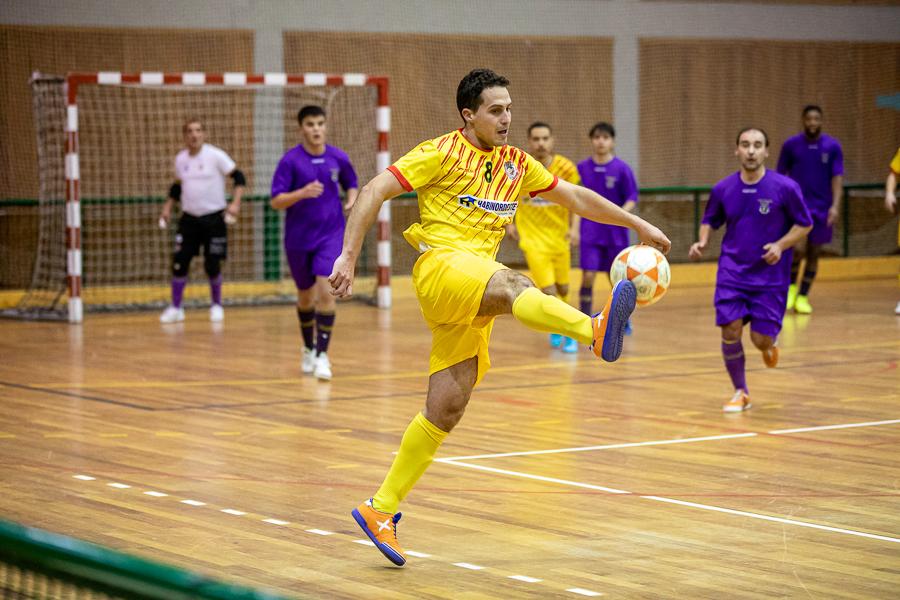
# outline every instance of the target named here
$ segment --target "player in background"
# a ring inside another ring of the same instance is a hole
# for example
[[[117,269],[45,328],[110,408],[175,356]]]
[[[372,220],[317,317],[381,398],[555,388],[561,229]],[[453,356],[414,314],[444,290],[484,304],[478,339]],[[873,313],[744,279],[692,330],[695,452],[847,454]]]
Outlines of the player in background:
[[[515,222],[507,225],[507,233],[512,239],[517,240],[526,260],[532,278],[538,288],[546,294],[556,295],[567,302],[571,264],[570,239],[570,214],[568,209],[553,202],[526,194],[521,198],[515,216]],[[570,160],[554,152],[554,140],[551,127],[544,122],[535,122],[528,127],[528,152],[553,175],[577,185],[581,182],[576,167]],[[578,341],[553,332],[550,336],[550,347],[561,347],[564,353],[574,353],[578,351]]]
[[[357,176],[347,154],[339,148],[326,144],[327,123],[325,110],[318,106],[308,105],[297,112],[301,142],[282,157],[273,176],[270,205],[277,210],[285,210],[284,246],[291,273],[297,289],[297,312],[303,343],[301,367],[303,373],[313,373],[319,380],[330,380],[332,376],[331,364],[327,354],[335,319],[336,302],[327,279],[341,250],[345,224],[339,189],[344,189],[348,209],[355,203],[358,191]]]
[[[187,283],[191,260],[203,248],[205,271],[209,278],[211,299],[210,322],[223,322],[222,293],[223,278],[221,262],[227,258],[227,222],[235,222],[240,212],[241,200],[246,184],[245,176],[226,152],[211,144],[205,143],[206,130],[199,119],[192,118],[183,124],[184,148],[175,157],[174,166],[176,181],[172,185],[159,217],[160,226],[166,228],[170,222],[174,203],[180,201],[182,214],[179,220],[172,266],[171,303],[160,316],[161,323],[183,322],[185,315],[182,306],[183,293]],[[231,176],[234,185],[230,206],[226,201],[225,176]]]
[[[489,367],[488,344],[495,316],[508,314],[535,331],[560,333],[589,345],[596,356],[611,362],[621,355],[624,326],[636,303],[636,288],[629,280],[617,283],[601,312],[590,318],[554,295],[543,294],[527,277],[495,261],[497,250],[522,194],[537,195],[590,218],[635,228],[641,240],[667,252],[672,244],[660,230],[589,190],[559,179],[528,154],[506,144],[512,115],[507,79],[487,69],[475,69],[458,84],[457,107],[464,124],[460,129],[421,143],[364,186],[349,219],[343,249],[330,278],[335,295],[342,297],[352,293],[355,264],[366,232],[372,226],[383,202],[405,191],[417,190],[421,222],[412,224],[403,235],[421,254],[413,269],[413,282],[422,312],[433,334],[425,410],[417,414],[407,427],[390,470],[375,496],[352,511],[355,520],[377,547],[393,564],[404,565],[406,558],[396,538],[396,524],[401,517],[396,508],[431,463],[439,446],[463,415],[472,391]]]
[[[598,122],[591,128],[589,135],[593,149],[593,155],[578,164],[578,171],[583,185],[600,194],[629,212],[633,211],[638,201],[638,186],[632,170],[627,163],[615,156],[615,128],[608,122]],[[582,279],[580,291],[580,304],[582,312],[590,315],[593,304],[593,288],[597,272],[609,273],[613,260],[622,250],[630,245],[627,228],[580,218],[575,215],[573,229],[575,241],[580,243],[580,264],[582,271]],[[625,329],[627,335],[631,333],[630,319]]]
[[[790,286],[785,308],[801,314],[809,314],[813,311],[807,297],[817,272],[821,247],[832,240],[832,226],[839,216],[843,181],[843,152],[838,140],[822,132],[822,109],[814,104],[803,108],[802,117],[804,132],[787,139],[782,146],[777,168],[778,172],[788,176],[798,183],[813,220],[813,227],[808,236],[805,255],[806,261],[799,288],[796,284],[802,257],[799,252],[794,254],[791,270]]]
[[[889,213],[893,214],[896,209],[897,204],[896,195],[896,191],[898,180],[898,176],[900,176],[900,147],[890,163],[889,172],[885,184],[885,207]],[[900,302],[899,300],[894,310],[896,315],[900,315]],[[900,227],[898,227],[898,235],[897,244],[900,248]]]
[[[764,167],[768,153],[768,137],[761,128],[744,128],[737,136],[736,155],[740,162],[740,170],[718,182],[712,189],[699,232],[699,240],[690,247],[690,259],[699,260],[708,244],[711,230],[726,225],[718,267],[714,300],[717,326],[721,327],[722,340],[721,348],[726,368],[734,388],[734,395],[722,407],[726,413],[738,413],[751,408],[751,402],[745,376],[745,359],[742,342],[743,328],[749,321],[751,343],[761,351],[765,365],[771,368],[777,365],[779,355],[776,340],[781,328],[789,280],[792,247],[806,235],[813,224],[798,185],[790,179]]]

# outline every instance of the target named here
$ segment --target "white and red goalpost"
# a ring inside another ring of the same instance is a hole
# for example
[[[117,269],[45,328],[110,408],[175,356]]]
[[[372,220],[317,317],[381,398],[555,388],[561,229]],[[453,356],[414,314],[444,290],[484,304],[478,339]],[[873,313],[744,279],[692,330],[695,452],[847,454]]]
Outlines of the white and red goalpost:
[[[85,274],[83,270],[82,201],[87,184],[93,182],[91,196],[117,198],[120,205],[133,205],[140,196],[164,191],[165,168],[143,170],[142,154],[150,155],[146,164],[170,164],[176,150],[171,141],[180,137],[180,127],[173,137],[171,127],[194,113],[187,114],[197,104],[184,100],[191,91],[215,90],[215,98],[206,98],[199,112],[215,113],[215,118],[197,114],[205,120],[218,121],[217,133],[207,140],[230,152],[241,165],[241,159],[254,163],[250,192],[266,189],[277,155],[290,147],[278,139],[290,137],[289,114],[294,114],[304,92],[290,92],[303,88],[316,89],[323,99],[339,98],[326,90],[366,88],[374,91],[374,112],[370,100],[334,101],[342,106],[329,113],[329,122],[338,121],[345,140],[370,139],[358,152],[374,158],[371,165],[346,148],[359,172],[361,184],[390,165],[388,142],[391,122],[387,78],[356,73],[337,74],[229,73],[98,72],[94,73],[70,73],[65,79],[65,179],[66,273],[69,322],[81,323],[85,309],[83,299]],[[383,309],[391,306],[391,212],[389,200],[380,209],[372,252],[375,264],[375,303]],[[105,134],[91,133],[91,147],[109,145],[102,156],[85,163],[79,104],[88,89],[117,88],[151,91],[152,101],[125,92],[92,107],[92,128]],[[134,131],[146,129],[151,133],[127,143],[139,147],[116,151],[121,138],[130,138]],[[265,105],[257,96],[246,96],[246,90],[285,90],[271,93]],[[236,151],[218,138],[233,135],[232,145],[245,144],[248,148]],[[262,134],[264,120],[280,110],[286,116],[276,115],[272,125]],[[152,119],[158,118],[157,129],[165,129],[164,142],[158,142]],[[106,123],[104,106],[114,106],[116,117]],[[132,178],[116,185],[121,172],[132,172]],[[174,92],[169,98],[155,93],[168,90]],[[243,246],[259,248],[259,242],[249,241]],[[340,140],[334,141],[329,132],[329,142],[344,148]],[[264,137],[266,150],[256,147]],[[86,176],[104,181],[87,182]],[[229,132],[229,122],[238,133]],[[129,237],[126,226],[121,236]],[[230,99],[241,98],[240,105]],[[103,217],[111,222],[115,215]],[[247,143],[252,138],[257,145]]]

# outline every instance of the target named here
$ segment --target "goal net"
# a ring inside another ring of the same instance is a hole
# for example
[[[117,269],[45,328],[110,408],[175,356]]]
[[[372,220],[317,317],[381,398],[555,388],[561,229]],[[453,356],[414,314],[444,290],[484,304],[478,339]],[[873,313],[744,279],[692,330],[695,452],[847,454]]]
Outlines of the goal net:
[[[162,230],[157,220],[173,177],[173,160],[182,145],[182,126],[187,118],[197,118],[204,123],[207,142],[224,149],[235,161],[248,180],[239,221],[230,227],[223,297],[224,304],[288,302],[296,297],[282,244],[284,214],[268,206],[272,174],[285,151],[301,142],[296,116],[302,105],[318,104],[328,112],[328,143],[346,150],[354,165],[361,185],[389,164],[387,141],[390,120],[386,79],[364,75],[203,73],[71,74],[66,78],[35,76],[32,85],[40,174],[38,239],[30,284],[13,315],[65,319],[80,323],[83,311],[161,307],[168,303],[176,218]],[[390,207],[386,202],[379,216],[380,225],[369,232],[358,265],[354,296],[385,307],[390,306]],[[210,301],[201,256],[192,262],[184,305],[203,305]]]

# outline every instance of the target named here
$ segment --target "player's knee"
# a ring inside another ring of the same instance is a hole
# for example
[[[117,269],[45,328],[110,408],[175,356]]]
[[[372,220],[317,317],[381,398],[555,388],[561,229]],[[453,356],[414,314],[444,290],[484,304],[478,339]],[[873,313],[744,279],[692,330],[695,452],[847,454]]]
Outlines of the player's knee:
[[[763,351],[767,350],[774,345],[774,339],[771,337],[751,330],[751,341],[758,350]]]
[[[742,334],[743,325],[739,320],[738,322],[730,323],[721,327],[722,333],[722,340],[727,343],[734,343],[740,341]]]
[[[211,255],[205,257],[204,262],[204,266],[206,274],[211,278],[217,277],[221,272],[221,258],[217,256]]]
[[[557,294],[564,299],[568,297],[569,290],[569,286],[565,284],[557,284],[556,287]]]
[[[190,256],[181,253],[177,253],[173,256],[172,267],[172,273],[174,277],[186,277],[188,274],[191,260]]]
[[[510,302],[514,301],[518,296],[528,288],[535,287],[533,282],[525,276],[516,271],[511,270],[507,270],[503,272],[505,276],[505,284]]]
[[[582,276],[582,287],[588,287],[592,288],[595,280],[596,272],[592,271],[583,271]]]

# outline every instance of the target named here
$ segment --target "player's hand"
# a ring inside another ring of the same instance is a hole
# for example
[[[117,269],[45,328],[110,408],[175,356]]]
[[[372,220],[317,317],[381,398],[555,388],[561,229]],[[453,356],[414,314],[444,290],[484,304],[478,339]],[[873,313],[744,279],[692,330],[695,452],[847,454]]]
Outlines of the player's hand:
[[[353,207],[355,204],[358,197],[358,195],[352,199],[345,204],[344,206],[344,210],[346,211],[350,211]]]
[[[324,190],[323,184],[317,180],[315,180],[300,188],[300,199],[317,198],[322,194]]]
[[[505,230],[506,228],[506,233],[511,239],[515,241],[519,241],[519,236],[516,225],[512,223],[506,225]]]
[[[236,205],[233,201],[226,210],[224,217],[225,223],[228,225],[233,225],[237,223],[240,211],[240,204]]]
[[[689,252],[689,258],[692,260],[699,260],[702,256],[705,249],[706,245],[698,241],[691,245]]]
[[[839,216],[839,212],[838,207],[832,206],[828,212],[826,224],[829,226],[833,225],[837,220]]]
[[[762,257],[768,265],[775,265],[780,261],[782,254],[782,248],[776,243],[768,243],[762,247],[766,251]]]
[[[886,194],[885,201],[885,208],[889,213],[893,214],[896,207],[897,202],[895,193],[891,192]]]
[[[653,247],[659,250],[664,254],[668,254],[671,248],[671,242],[667,236],[658,228],[645,221],[642,221],[637,229],[638,238],[640,242]]]
[[[161,230],[167,228],[171,218],[171,209],[167,206],[162,210],[158,219],[158,224]]]
[[[345,298],[352,295],[352,286],[355,268],[355,261],[342,252],[337,259],[334,264],[332,272],[328,279],[332,287],[331,294],[339,298]]]

